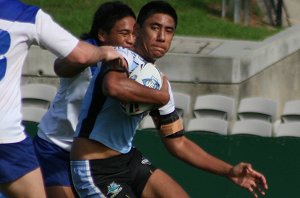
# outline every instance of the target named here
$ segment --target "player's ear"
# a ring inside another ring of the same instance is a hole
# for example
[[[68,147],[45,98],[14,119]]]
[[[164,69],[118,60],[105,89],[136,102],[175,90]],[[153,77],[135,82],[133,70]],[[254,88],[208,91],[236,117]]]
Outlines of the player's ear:
[[[106,33],[104,31],[100,30],[98,32],[98,38],[100,42],[105,42],[106,40]]]

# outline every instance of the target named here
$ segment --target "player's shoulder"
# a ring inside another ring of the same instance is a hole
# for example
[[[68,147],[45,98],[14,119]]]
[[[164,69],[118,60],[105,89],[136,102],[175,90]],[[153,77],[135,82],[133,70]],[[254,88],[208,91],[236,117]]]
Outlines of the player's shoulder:
[[[5,20],[12,21],[16,21],[26,23],[33,23],[35,22],[35,18],[37,14],[40,9],[39,7],[26,4],[25,4],[18,0],[12,0],[8,1],[3,1],[5,2],[0,1],[0,18]]]
[[[134,51],[130,49],[122,47],[116,47],[116,49],[124,58],[127,62],[128,63],[128,67],[129,71],[133,70],[137,65],[144,65],[148,62],[146,61],[145,61],[143,57],[142,57]]]
[[[115,47],[115,48],[124,58],[129,57],[134,57],[136,53],[133,51],[127,48],[119,46]]]

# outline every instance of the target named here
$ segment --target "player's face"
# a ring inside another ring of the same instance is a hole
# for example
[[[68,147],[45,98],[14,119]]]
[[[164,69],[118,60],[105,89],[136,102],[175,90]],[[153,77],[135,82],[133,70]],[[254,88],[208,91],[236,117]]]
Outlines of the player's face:
[[[134,28],[135,22],[136,22],[134,18],[129,16],[128,16],[116,22],[114,26],[111,30],[109,34],[101,32],[99,34],[99,38],[103,43],[103,45],[122,46],[128,48],[133,48],[133,45],[135,41]]]
[[[175,22],[172,17],[166,14],[157,13],[152,15],[147,19],[145,21],[143,25],[144,26],[140,28],[139,33],[139,44],[141,44],[142,51],[141,54],[143,56],[147,59],[151,61],[155,61],[155,59],[160,58],[166,54],[170,47],[175,31]]]

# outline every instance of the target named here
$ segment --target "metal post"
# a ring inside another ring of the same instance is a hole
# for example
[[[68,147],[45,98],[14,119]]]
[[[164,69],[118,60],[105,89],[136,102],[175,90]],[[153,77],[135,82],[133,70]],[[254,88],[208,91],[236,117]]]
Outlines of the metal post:
[[[234,23],[240,23],[240,9],[241,7],[240,0],[234,0]]]
[[[277,0],[276,13],[276,26],[281,27],[282,25],[282,14],[283,0]]]
[[[222,0],[222,18],[225,18],[226,16],[226,0]]]
[[[248,26],[249,22],[249,0],[244,0],[244,25],[247,26]]]

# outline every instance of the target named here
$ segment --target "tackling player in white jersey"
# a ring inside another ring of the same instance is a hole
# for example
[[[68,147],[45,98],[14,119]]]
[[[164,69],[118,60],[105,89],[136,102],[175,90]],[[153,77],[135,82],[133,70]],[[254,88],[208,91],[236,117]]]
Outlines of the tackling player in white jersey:
[[[111,60],[121,57],[112,47],[104,47],[100,48],[80,41],[53,21],[51,17],[38,7],[27,5],[17,0],[0,0],[0,151],[1,155],[0,162],[0,190],[9,197],[24,197],[41,198],[46,197],[38,162],[36,158],[30,137],[27,136],[22,125],[20,80],[23,64],[31,45],[38,45],[49,50],[53,53],[71,64],[74,68],[81,69],[82,65],[95,63],[102,60]]]
[[[127,70],[119,66],[115,61],[103,63],[93,78],[90,84],[82,104],[82,109],[76,131],[76,135],[71,150],[71,172],[75,188],[80,197],[149,197],[178,197],[183,198],[188,197],[187,193],[170,177],[161,170],[154,167],[132,144],[136,129],[144,114],[129,116],[123,110],[120,102],[142,102],[137,99],[135,90],[131,90],[128,84]],[[198,168],[226,177],[236,184],[249,190],[257,198],[257,190],[264,195],[263,188],[267,189],[266,179],[262,174],[252,169],[251,164],[243,163],[233,166],[207,153],[200,147],[184,136],[182,123],[176,112],[172,95],[171,88],[163,85],[162,89],[169,92],[169,98],[167,103],[151,113],[165,145],[174,156]],[[177,13],[166,1],[151,1],[141,8],[137,21],[138,29],[134,52],[124,49],[119,49],[127,63],[129,72],[137,66],[141,66],[148,62],[154,63],[156,59],[165,55],[169,48],[177,26]],[[144,99],[144,103],[148,103],[146,96],[140,96]]]
[[[97,69],[97,65],[93,65],[71,78],[60,78],[60,83],[58,91],[47,112],[40,121],[39,128],[37,135],[34,139],[34,144],[43,175],[48,198],[74,197],[71,186],[72,183],[70,173],[69,160],[70,150],[74,134],[78,120],[81,102],[84,96],[90,80],[93,74]],[[136,16],[131,8],[125,4],[119,1],[114,1],[101,4],[95,13],[90,31],[82,35],[82,39],[97,46],[111,45],[132,48],[135,40],[134,32],[134,28]]]

